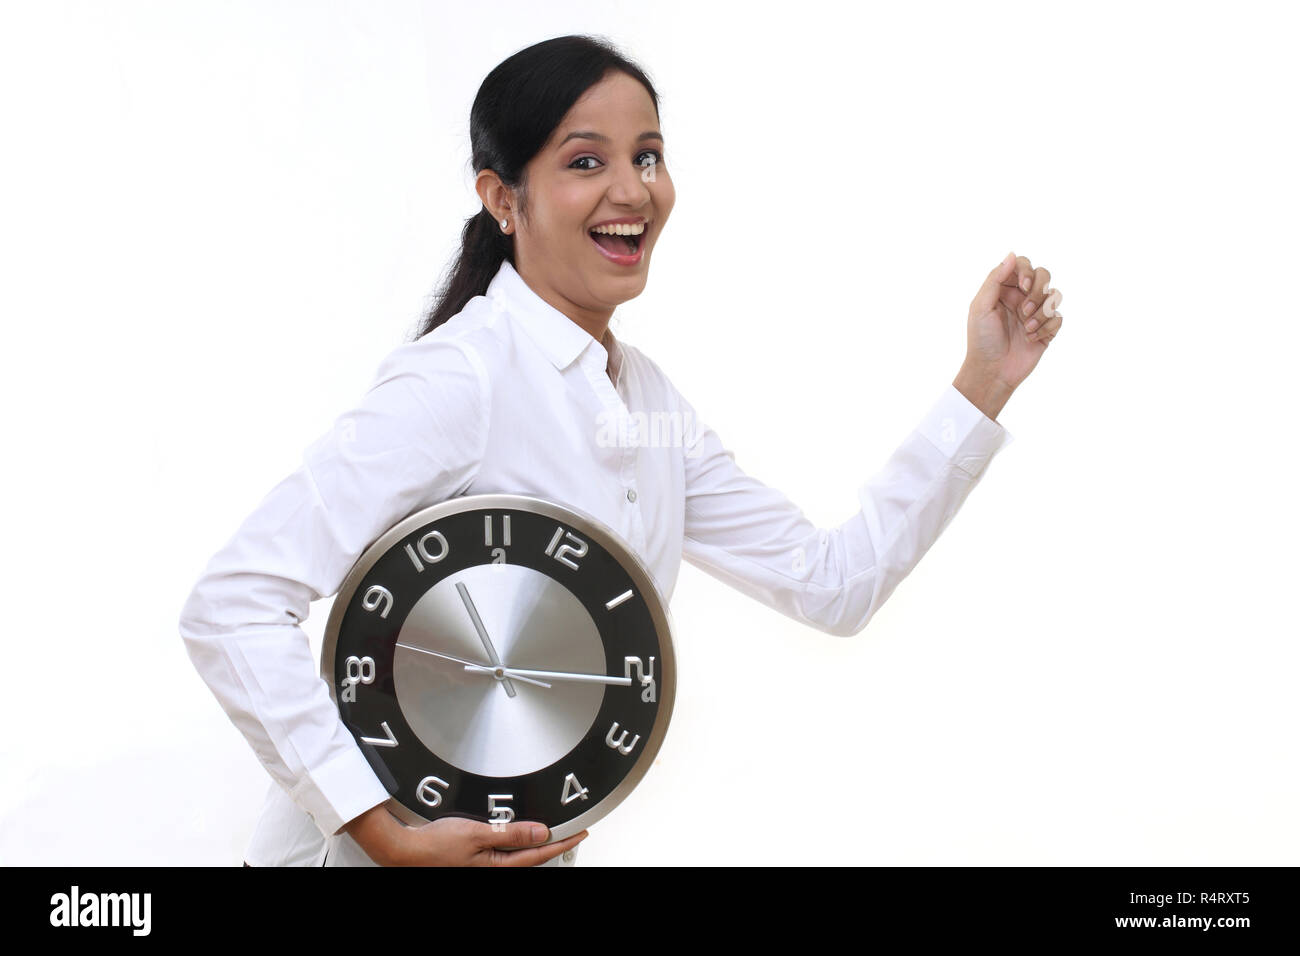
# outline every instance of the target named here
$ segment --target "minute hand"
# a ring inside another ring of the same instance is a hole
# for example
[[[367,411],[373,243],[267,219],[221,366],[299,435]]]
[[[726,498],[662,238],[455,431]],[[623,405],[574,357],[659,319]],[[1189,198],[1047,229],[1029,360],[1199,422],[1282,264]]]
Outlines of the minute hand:
[[[621,686],[631,686],[632,678],[605,675],[510,668],[500,668],[506,678],[513,677],[524,679],[541,679],[593,683]],[[465,664],[465,671],[493,673],[497,669],[476,664]]]

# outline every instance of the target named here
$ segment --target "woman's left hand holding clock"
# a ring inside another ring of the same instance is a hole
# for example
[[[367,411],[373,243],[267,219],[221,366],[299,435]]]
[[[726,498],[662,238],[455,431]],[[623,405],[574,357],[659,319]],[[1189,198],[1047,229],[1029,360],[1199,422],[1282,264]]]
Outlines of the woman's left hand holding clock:
[[[492,824],[456,817],[447,817],[419,826],[407,826],[395,817],[381,804],[353,819],[343,828],[374,862],[382,866],[537,866],[571,849],[588,836],[587,830],[549,845],[542,845],[549,837],[549,829],[540,823],[526,822]]]

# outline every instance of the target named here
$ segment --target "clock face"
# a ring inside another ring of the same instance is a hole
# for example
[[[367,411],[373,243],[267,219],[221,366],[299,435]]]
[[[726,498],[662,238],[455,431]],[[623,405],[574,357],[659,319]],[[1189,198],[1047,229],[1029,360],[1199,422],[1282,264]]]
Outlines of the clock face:
[[[675,664],[668,611],[644,565],[607,526],[560,506],[526,496],[493,495],[456,498],[406,518],[368,549],[344,581],[329,618],[321,667],[344,721],[391,795],[391,811],[412,825],[452,814],[486,821],[537,820],[551,828],[553,840],[577,833],[604,815],[627,795],[652,763],[666,731],[675,693]]]

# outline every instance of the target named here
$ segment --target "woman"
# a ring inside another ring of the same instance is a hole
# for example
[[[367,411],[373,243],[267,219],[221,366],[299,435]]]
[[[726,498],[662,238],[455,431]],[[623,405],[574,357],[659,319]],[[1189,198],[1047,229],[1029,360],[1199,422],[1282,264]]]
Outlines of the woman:
[[[544,847],[546,828],[520,821],[502,828],[459,818],[406,827],[382,806],[389,796],[341,722],[300,626],[311,600],[333,594],[364,549],[405,516],[453,496],[496,492],[534,495],[586,512],[619,532],[650,568],[665,598],[670,596],[683,558],[799,621],[838,635],[858,632],[939,535],[1008,435],[994,419],[1062,325],[1047,271],[1011,254],[991,272],[970,306],[967,359],[949,388],[876,479],[859,489],[860,512],[836,529],[817,529],[787,499],[746,475],[653,362],[609,333],[614,308],[644,291],[650,258],[675,204],[653,86],[642,71],[601,41],[575,36],[547,40],[510,56],[486,77],[471,111],[471,139],[481,211],[465,224],[462,252],[419,336],[390,353],[361,403],[307,449],[302,467],[278,485],[210,563],[185,605],[179,626],[195,665],[275,780],[246,858],[252,864],[538,864],[568,860],[586,832]],[[640,415],[681,424],[676,440],[648,442],[623,427]]]

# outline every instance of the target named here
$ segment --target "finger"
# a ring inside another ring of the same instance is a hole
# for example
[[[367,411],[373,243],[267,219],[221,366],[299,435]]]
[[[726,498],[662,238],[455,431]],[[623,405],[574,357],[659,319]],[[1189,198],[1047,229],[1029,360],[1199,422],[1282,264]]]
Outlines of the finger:
[[[1037,314],[1046,297],[1048,285],[1050,281],[1050,273],[1045,268],[1039,268],[1034,271],[1031,287],[1020,307],[1018,313],[1027,333],[1033,331],[1042,324],[1043,315]]]
[[[1003,285],[999,297],[1002,304],[1014,315],[1018,315],[1021,306],[1026,299],[1026,295],[1018,289],[1008,285]],[[1014,273],[1011,281],[1015,280]]]
[[[545,825],[534,822],[514,822],[507,824],[479,824],[480,830],[479,834],[480,845],[484,847],[503,848],[527,847],[544,843],[550,836],[549,830]]]
[[[1033,284],[1034,270],[1028,258],[1026,257],[1017,257],[1015,265],[1016,287],[1023,293],[1027,294],[1031,291]]]
[[[993,309],[998,302],[1003,290],[1004,284],[1014,284],[1016,258],[1010,252],[988,275],[972,302],[972,311],[977,314],[982,314]]]
[[[1040,267],[1034,270],[1034,276],[1030,294],[1041,298],[1046,296],[1048,288],[1050,284],[1050,272],[1046,268]]]
[[[540,847],[512,850],[492,850],[489,865],[497,866],[528,867],[540,865],[570,850],[587,837],[588,831],[584,831],[566,839]]]
[[[1038,329],[1027,337],[1033,342],[1041,342],[1045,344],[1053,339],[1059,331],[1063,322],[1063,314],[1057,313],[1055,316],[1049,319]]]

